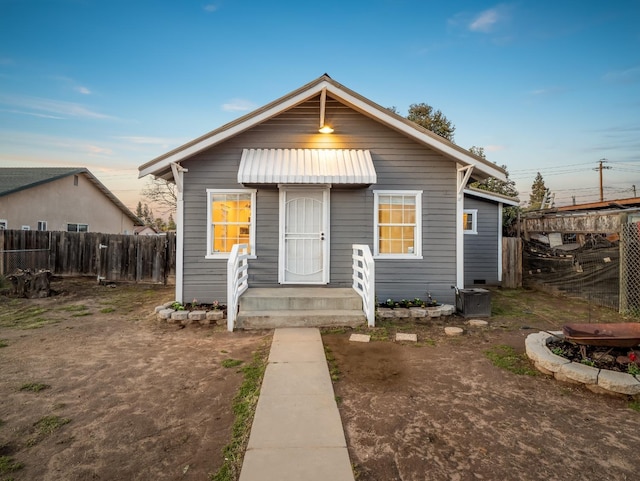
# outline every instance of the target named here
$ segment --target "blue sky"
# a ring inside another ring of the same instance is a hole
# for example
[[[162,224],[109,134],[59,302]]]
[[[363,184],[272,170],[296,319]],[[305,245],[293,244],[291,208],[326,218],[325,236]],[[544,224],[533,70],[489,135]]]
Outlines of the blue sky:
[[[425,102],[442,111],[456,125],[455,142],[462,147],[483,146],[489,160],[506,165],[524,201],[528,200],[531,185],[538,170],[560,205],[599,200],[598,160],[607,159],[604,181],[604,199],[633,197],[632,186],[640,187],[640,0],[604,2],[525,0],[512,2],[388,0],[307,2],[236,0],[173,1],[99,0],[0,0],[0,166],[86,166],[128,206],[134,209],[145,181],[137,179],[137,166],[288,93],[326,73],[338,82],[385,107],[395,106],[404,115],[410,104]]]

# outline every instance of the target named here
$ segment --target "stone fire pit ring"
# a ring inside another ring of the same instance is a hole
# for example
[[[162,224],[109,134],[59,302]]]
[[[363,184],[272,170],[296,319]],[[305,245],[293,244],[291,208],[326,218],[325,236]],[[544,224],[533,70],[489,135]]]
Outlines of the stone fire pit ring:
[[[544,374],[551,375],[560,381],[583,385],[590,390],[597,393],[619,395],[640,396],[640,378],[626,373],[596,368],[579,363],[573,362],[565,358],[552,353],[547,344],[556,337],[564,338],[562,331],[552,331],[549,333],[545,332],[531,333],[525,340],[526,355],[533,361],[536,368]]]

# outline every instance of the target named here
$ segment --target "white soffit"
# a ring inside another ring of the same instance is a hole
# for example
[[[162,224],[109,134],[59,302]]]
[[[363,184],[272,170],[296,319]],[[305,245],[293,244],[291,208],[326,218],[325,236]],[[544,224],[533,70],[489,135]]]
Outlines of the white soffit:
[[[376,183],[376,173],[369,150],[323,149],[244,149],[238,172],[238,182],[245,184],[259,184],[263,183],[274,184],[282,183],[295,184],[357,184],[364,185]]]

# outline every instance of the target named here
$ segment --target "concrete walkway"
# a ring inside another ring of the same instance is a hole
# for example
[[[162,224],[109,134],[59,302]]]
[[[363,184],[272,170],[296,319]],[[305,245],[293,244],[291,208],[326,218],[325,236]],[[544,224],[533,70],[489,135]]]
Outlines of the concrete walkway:
[[[240,477],[240,481],[263,481],[267,480],[290,481],[354,481],[343,430],[330,377],[320,333],[317,328],[277,328],[274,333],[273,340]]]

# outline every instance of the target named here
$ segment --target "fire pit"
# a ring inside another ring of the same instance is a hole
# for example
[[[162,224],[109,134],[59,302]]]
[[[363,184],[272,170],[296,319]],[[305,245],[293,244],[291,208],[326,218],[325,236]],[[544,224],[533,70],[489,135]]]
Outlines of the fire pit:
[[[580,324],[568,324],[563,326],[563,330],[564,338],[568,341],[584,345],[615,347],[634,347],[640,345],[640,323],[618,323],[614,324],[594,323],[584,323]]]

